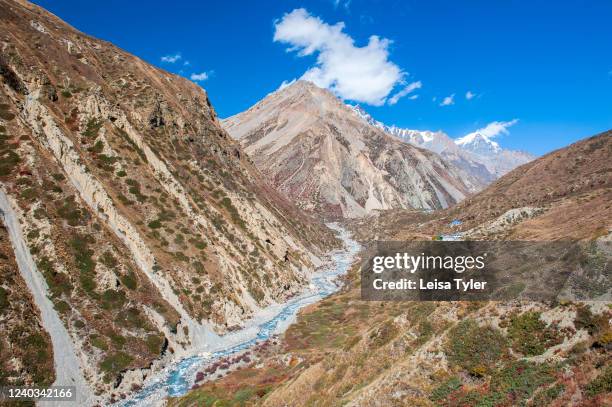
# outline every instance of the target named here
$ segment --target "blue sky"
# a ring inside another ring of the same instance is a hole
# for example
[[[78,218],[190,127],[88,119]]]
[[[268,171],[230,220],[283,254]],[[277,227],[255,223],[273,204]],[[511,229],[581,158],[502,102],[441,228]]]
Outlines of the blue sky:
[[[286,81],[301,77],[306,73],[343,96],[362,98],[361,104],[378,120],[403,127],[446,131],[451,137],[459,137],[496,121],[516,123],[496,139],[503,146],[541,154],[612,127],[612,1],[426,1],[322,0],[306,2],[291,1],[177,1],[170,4],[159,1],[138,2],[122,1],[88,2],[68,0],[41,0],[35,2],[84,32],[113,43],[153,64],[188,77],[198,73],[199,83],[206,89],[219,115],[225,117],[244,110]],[[181,58],[171,63],[160,58],[179,54]],[[413,90],[398,98],[409,84]],[[453,94],[452,104],[440,105]],[[468,91],[476,95],[469,100],[465,97]]]

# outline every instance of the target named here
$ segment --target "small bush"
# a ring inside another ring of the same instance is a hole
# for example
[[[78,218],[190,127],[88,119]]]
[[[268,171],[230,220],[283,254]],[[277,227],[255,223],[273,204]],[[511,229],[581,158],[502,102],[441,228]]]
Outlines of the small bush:
[[[104,149],[104,143],[101,141],[103,140],[97,140],[93,146],[88,149],[88,151],[98,154],[102,153],[102,152]]]
[[[157,229],[161,228],[162,225],[160,220],[158,219],[157,219],[148,223],[149,228],[153,229]]]
[[[122,291],[118,291],[109,289],[103,292],[102,299],[102,307],[106,309],[116,309],[121,308],[126,301],[125,295]]]
[[[542,354],[549,347],[561,342],[561,339],[556,331],[547,327],[545,323],[541,321],[539,312],[530,311],[512,317],[510,323],[508,330],[508,336],[512,343],[512,348],[517,351],[527,356],[533,356]]]
[[[92,335],[90,339],[91,341],[92,346],[96,347],[103,350],[108,350],[108,345],[107,345],[105,340],[99,336],[97,335]]]
[[[111,269],[113,269],[118,266],[118,262],[117,260],[110,251],[105,251],[102,255],[100,259],[101,262],[107,267]]]
[[[127,354],[123,352],[118,352],[113,354],[106,357],[100,364],[100,368],[105,372],[113,374],[118,373],[123,370],[127,368],[133,359]]]
[[[83,131],[82,135],[88,138],[92,138],[93,139],[97,137],[99,131],[103,124],[103,120],[98,120],[94,118],[90,118],[87,123],[86,126],[85,130]]]
[[[66,220],[70,226],[76,226],[80,225],[83,221],[84,217],[82,211],[77,205],[73,197],[69,197],[69,198],[65,200],[58,210],[58,215]]]
[[[135,274],[131,271],[129,273],[125,275],[120,277],[120,280],[123,285],[127,288],[131,290],[135,290],[137,287],[137,282]]]
[[[507,343],[503,335],[497,330],[491,327],[480,327],[474,320],[468,319],[458,323],[456,327],[451,330],[446,352],[450,362],[461,367],[466,370],[471,374],[477,376],[482,376],[485,372],[489,372],[501,361],[502,357],[506,351]]]
[[[444,400],[452,393],[462,387],[462,383],[460,379],[456,377],[452,377],[434,389],[430,397],[433,402]]]
[[[161,351],[162,346],[164,341],[164,337],[163,336],[155,335],[148,335],[146,338],[146,344],[149,351],[151,353],[155,355],[158,355]]]
[[[11,174],[12,172],[17,166],[21,161],[19,155],[15,152],[9,149],[3,149],[0,144],[0,176],[5,176]]]
[[[586,386],[586,394],[590,397],[592,397],[599,394],[612,392],[612,364],[608,364],[603,372],[598,376],[591,382]]]

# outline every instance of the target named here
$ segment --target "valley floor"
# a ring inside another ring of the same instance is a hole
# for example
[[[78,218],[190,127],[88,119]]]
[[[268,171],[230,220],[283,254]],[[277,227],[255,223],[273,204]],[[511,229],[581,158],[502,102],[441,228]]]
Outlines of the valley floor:
[[[211,366],[222,366],[217,375],[213,375],[209,378],[220,377],[235,369],[241,362],[249,360],[248,354],[262,347],[266,347],[272,342],[276,343],[278,335],[285,331],[295,320],[297,312],[304,307],[317,302],[339,289],[339,278],[346,274],[353,263],[355,256],[360,249],[360,245],[352,239],[349,232],[336,224],[327,225],[335,231],[344,244],[343,248],[330,253],[328,262],[312,275],[310,287],[302,294],[282,304],[276,304],[262,310],[244,329],[222,336],[208,346],[207,351],[184,358],[168,366],[160,373],[148,379],[144,384],[144,388],[133,396],[118,404],[122,406],[147,406],[158,403],[167,396],[181,396],[191,389],[199,371],[210,370]],[[229,367],[231,361],[236,362],[237,366]]]
[[[169,399],[169,406],[366,406],[473,406],[477,405],[514,406],[599,406],[612,404],[612,368],[610,354],[612,349],[611,310],[607,302],[545,304],[536,302],[386,302],[362,301],[360,293],[358,263],[351,266],[342,290],[303,309],[294,324],[279,338],[271,338],[237,357],[227,358],[194,374],[195,386],[186,395]]]

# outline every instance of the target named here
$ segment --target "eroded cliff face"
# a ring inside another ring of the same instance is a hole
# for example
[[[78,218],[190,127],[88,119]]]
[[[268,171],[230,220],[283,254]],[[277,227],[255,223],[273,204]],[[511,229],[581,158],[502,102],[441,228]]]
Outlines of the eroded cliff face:
[[[398,208],[438,209],[445,208],[461,200],[474,189],[464,180],[460,170],[434,153],[403,143],[363,120],[349,107],[329,92],[303,80],[271,94],[248,110],[223,121],[223,125],[234,138],[239,140],[256,165],[281,193],[295,201],[303,209],[330,217],[361,217],[374,211]]]
[[[115,47],[78,32],[39,7],[23,2],[0,1],[0,76],[0,183],[18,222],[38,274],[44,278],[51,301],[71,339],[84,376],[95,393],[106,397],[113,391],[116,396],[135,389],[149,369],[156,369],[172,358],[205,345],[208,338],[238,327],[262,307],[297,294],[326,250],[337,244],[331,232],[315,220],[305,216],[261,181],[259,173],[220,126],[204,90],[189,81],[157,69]]]

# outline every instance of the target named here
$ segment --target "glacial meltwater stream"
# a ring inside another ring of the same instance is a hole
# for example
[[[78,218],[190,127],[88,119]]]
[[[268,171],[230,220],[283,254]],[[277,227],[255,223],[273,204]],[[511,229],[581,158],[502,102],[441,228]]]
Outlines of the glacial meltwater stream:
[[[246,350],[276,334],[283,332],[293,321],[299,309],[315,302],[331,294],[340,288],[338,277],[346,273],[353,261],[356,254],[360,249],[360,245],[355,241],[351,239],[349,232],[336,224],[327,225],[337,232],[339,238],[344,242],[344,248],[335,251],[330,254],[330,261],[319,271],[312,275],[310,287],[301,295],[294,298],[283,304],[273,305],[263,311],[260,317],[256,318],[257,323],[240,331],[235,332],[219,338],[211,347],[208,352],[187,357],[172,363],[161,372],[150,377],[145,383],[143,389],[128,399],[118,403],[119,406],[153,406],[168,396],[179,396],[184,394],[191,388],[194,383],[196,372],[224,357]]]

